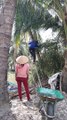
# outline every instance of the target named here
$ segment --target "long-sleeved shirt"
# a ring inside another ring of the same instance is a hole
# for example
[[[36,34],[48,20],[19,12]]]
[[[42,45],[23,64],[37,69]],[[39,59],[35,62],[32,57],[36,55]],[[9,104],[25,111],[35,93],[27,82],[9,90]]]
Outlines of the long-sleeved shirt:
[[[38,41],[33,40],[29,42],[29,48],[37,48],[38,46]]]
[[[15,67],[16,77],[20,77],[27,78],[29,73],[29,64],[27,63],[23,65],[23,66],[19,64],[16,64]]]

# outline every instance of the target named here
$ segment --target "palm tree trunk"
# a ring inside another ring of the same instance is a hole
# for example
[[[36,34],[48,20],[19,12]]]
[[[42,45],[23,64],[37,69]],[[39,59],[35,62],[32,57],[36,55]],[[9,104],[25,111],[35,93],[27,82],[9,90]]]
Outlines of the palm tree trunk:
[[[62,74],[63,72],[63,75],[62,86],[62,90],[66,92],[67,94],[67,48],[66,48],[64,52],[65,64],[63,70]],[[64,27],[66,38],[66,42],[67,40],[67,4],[65,4],[65,12],[64,10],[65,14],[64,25]],[[67,45],[65,46],[67,47]]]
[[[8,58],[10,43],[11,37],[12,27],[14,19],[15,12],[16,0],[5,0],[5,5],[3,11],[3,17],[2,17],[4,20],[3,24],[0,25],[0,104],[8,102],[9,99],[7,89],[7,77],[8,63]]]

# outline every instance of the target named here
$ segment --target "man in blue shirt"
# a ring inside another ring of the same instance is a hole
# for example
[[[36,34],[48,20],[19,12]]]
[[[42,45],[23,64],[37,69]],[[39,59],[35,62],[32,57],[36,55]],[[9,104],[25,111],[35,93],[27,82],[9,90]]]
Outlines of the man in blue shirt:
[[[36,60],[36,48],[38,48],[38,41],[35,40],[31,40],[29,43],[29,51],[33,59],[34,64]]]

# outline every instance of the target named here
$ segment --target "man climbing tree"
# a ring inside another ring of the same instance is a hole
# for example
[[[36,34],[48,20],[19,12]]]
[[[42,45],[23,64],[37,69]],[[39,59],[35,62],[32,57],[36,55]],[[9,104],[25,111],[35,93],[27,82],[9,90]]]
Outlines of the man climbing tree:
[[[29,51],[33,59],[33,63],[35,63],[36,59],[36,50],[38,47],[38,41],[36,40],[34,40],[33,36],[31,36],[31,40],[29,42]]]

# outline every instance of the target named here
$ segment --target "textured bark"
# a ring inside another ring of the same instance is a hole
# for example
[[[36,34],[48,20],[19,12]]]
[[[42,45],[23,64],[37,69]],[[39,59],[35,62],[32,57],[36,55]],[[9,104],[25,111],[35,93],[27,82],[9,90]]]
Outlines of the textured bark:
[[[8,101],[9,99],[7,89],[7,77],[8,63],[8,55],[10,44],[11,37],[12,27],[14,19],[15,13],[16,4],[16,0],[5,0],[5,5],[3,11],[4,12],[0,14],[2,14],[3,24],[0,24],[0,104],[3,102],[4,103]]]
[[[65,63],[62,74],[62,90],[66,92],[67,94],[67,49],[65,49],[64,53]]]
[[[66,92],[67,94],[67,48],[64,51],[65,64],[63,70],[63,75],[62,86],[62,90]],[[65,19],[64,25],[65,23],[64,27],[65,25],[64,29],[65,28],[66,41],[66,42],[67,43],[67,4],[65,4],[65,12],[64,10],[65,15],[64,13],[65,16],[64,21]],[[67,44],[66,44],[66,48],[67,47]]]

